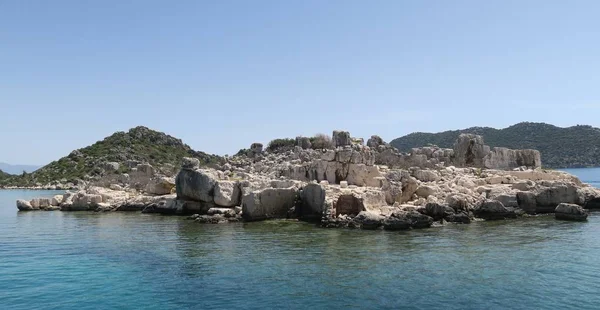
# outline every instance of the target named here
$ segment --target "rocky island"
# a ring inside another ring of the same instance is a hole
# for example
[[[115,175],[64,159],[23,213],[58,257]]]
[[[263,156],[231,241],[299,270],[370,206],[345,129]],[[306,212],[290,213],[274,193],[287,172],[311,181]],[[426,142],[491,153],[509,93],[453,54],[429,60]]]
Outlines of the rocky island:
[[[556,219],[581,221],[587,218],[587,210],[600,208],[600,190],[583,183],[576,177],[563,172],[542,169],[540,152],[533,150],[515,150],[484,145],[483,137],[472,134],[461,134],[451,148],[427,147],[415,148],[404,154],[374,135],[365,144],[363,139],[352,138],[347,131],[334,131],[331,137],[323,135],[274,140],[265,148],[259,142],[233,156],[211,161],[209,166],[194,157],[183,157],[177,174],[170,174],[174,169],[159,169],[146,162],[138,162],[125,173],[119,172],[119,167],[109,167],[103,162],[103,169],[112,173],[102,173],[75,191],[49,198],[16,201],[19,211],[45,210],[109,212],[116,211],[184,215],[201,223],[220,223],[274,219],[294,219],[313,222],[322,227],[399,230],[423,228],[446,223],[468,224],[475,220],[498,220],[543,213],[555,213]]]

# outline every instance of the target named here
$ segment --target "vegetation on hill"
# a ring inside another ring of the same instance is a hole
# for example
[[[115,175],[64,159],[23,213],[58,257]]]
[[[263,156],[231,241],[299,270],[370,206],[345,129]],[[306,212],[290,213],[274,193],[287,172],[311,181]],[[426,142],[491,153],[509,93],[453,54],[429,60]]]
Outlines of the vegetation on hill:
[[[72,182],[75,183],[79,180],[85,180],[109,173],[125,173],[129,171],[139,163],[147,163],[160,170],[172,172],[179,168],[183,157],[194,157],[199,159],[202,164],[206,165],[220,161],[220,157],[201,152],[195,151],[178,139],[161,132],[154,131],[145,127],[139,126],[132,129],[127,132],[117,132],[110,136],[87,147],[72,152],[68,155],[41,168],[32,173],[25,173],[16,176],[0,177],[0,185],[9,186],[31,186]],[[111,169],[115,166],[119,169]]]
[[[10,174],[3,172],[5,171],[0,170],[0,181],[11,176]]]
[[[417,132],[392,140],[390,144],[402,151],[406,152],[415,147],[430,145],[435,145],[446,148],[451,148],[459,135],[463,133],[469,133],[482,135],[486,144],[492,147],[505,147],[515,149],[535,149],[541,152],[543,166],[550,168],[567,168],[600,166],[600,129],[585,125],[580,125],[564,128],[542,123],[522,122],[504,129],[496,129],[488,127],[474,127],[461,130],[447,131],[439,133],[427,133]]]

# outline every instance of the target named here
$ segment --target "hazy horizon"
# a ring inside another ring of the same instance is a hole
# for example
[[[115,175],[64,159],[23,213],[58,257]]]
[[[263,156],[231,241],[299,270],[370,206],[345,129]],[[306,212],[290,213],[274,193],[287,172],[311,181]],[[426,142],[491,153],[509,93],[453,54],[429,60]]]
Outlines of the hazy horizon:
[[[62,0],[50,2],[3,1],[0,5],[0,66],[6,74],[0,76],[0,107],[5,117],[0,126],[0,163],[44,165],[112,134],[141,125],[180,138],[194,149],[219,155],[232,154],[256,141],[265,143],[276,137],[309,136],[341,129],[364,139],[375,133],[387,141],[414,132],[437,132],[479,126],[502,128],[524,121],[543,122],[562,127],[584,124],[599,127],[600,98],[598,57],[600,45],[595,39],[600,23],[596,16],[600,3],[593,1],[566,2],[530,1],[465,1],[440,2],[384,1],[369,2],[349,0],[288,2],[276,1],[231,1],[209,2],[184,0],[173,3],[140,0],[89,2]]]

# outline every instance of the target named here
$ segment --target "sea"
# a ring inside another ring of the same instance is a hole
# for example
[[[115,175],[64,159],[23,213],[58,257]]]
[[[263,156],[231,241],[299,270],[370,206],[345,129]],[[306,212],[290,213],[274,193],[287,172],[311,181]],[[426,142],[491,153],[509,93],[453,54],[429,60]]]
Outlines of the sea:
[[[586,222],[561,222],[548,215],[493,222],[476,222],[469,225],[451,224],[437,228],[399,232],[323,229],[310,224],[284,220],[220,225],[199,224],[181,217],[133,213],[51,212],[17,212],[15,199],[54,195],[58,192],[44,191],[4,190],[0,192],[0,309],[373,309],[600,309],[600,213],[592,213]],[[577,169],[568,171],[595,186],[600,186],[600,169]]]

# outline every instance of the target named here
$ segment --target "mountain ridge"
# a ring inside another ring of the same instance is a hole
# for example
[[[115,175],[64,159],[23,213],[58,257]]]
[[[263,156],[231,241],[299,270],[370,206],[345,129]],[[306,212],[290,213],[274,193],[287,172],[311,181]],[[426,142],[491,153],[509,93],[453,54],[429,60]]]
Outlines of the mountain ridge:
[[[22,173],[24,171],[28,173],[30,173],[42,167],[43,166],[33,165],[11,164],[3,162],[0,162],[0,171],[2,171],[7,174],[17,175]]]
[[[522,122],[502,129],[497,129],[489,127],[472,127],[464,129],[452,130],[436,133],[415,132],[392,140],[390,144],[400,150],[406,152],[415,147],[425,146],[431,144],[450,149],[457,137],[462,133],[468,133],[481,135],[487,145],[494,147],[506,147],[514,149],[535,149],[541,152],[543,166],[549,168],[571,168],[594,167],[600,166],[600,129],[589,125],[577,125],[569,127],[560,127],[546,123]]]

